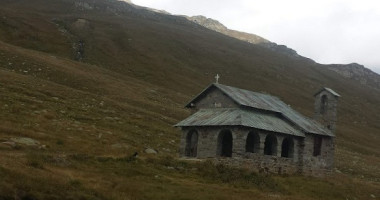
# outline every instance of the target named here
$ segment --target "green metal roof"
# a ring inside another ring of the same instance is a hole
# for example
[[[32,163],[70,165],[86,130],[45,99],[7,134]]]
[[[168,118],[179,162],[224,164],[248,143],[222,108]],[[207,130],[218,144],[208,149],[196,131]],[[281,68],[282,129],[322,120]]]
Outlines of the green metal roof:
[[[278,113],[288,120],[293,123],[305,132],[310,133],[329,136],[335,136],[332,132],[317,122],[302,115],[291,108],[286,104],[278,98],[270,95],[250,91],[220,84],[212,84],[198,95],[191,101],[185,107],[190,107],[191,103],[194,103],[201,99],[204,94],[212,88],[216,88],[220,90],[234,101],[239,105],[243,107],[253,108],[257,109],[262,110]]]
[[[261,113],[257,111],[253,111],[243,110],[239,108],[217,108],[213,109],[201,109],[197,112],[186,119],[182,121],[175,125],[180,127],[195,126],[242,126],[254,128],[269,131],[287,134],[296,136],[305,137],[303,132],[295,128],[290,124],[280,118],[274,113]]]

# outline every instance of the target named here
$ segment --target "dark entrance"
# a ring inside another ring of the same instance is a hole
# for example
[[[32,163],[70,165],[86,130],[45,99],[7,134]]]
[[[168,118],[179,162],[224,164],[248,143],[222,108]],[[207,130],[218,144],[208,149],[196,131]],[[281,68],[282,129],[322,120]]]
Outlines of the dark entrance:
[[[275,136],[271,134],[266,137],[264,145],[265,145],[264,150],[264,154],[267,155],[276,155],[277,153],[277,140],[276,136]]]
[[[193,130],[188,133],[186,139],[186,143],[185,156],[190,157],[196,157],[197,155],[197,150],[198,138],[198,134],[197,132]]]
[[[282,143],[282,146],[281,157],[292,158],[294,153],[294,143],[292,139],[290,138],[285,138]]]
[[[314,136],[314,147],[313,156],[317,156],[321,155],[322,139],[322,137],[320,136],[316,136],[318,135]]]
[[[225,130],[220,132],[218,138],[217,155],[218,155],[222,157],[230,157],[232,156],[232,152],[233,140],[231,131],[227,130]]]
[[[257,153],[259,150],[260,142],[260,138],[258,134],[254,132],[249,132],[249,133],[246,140],[246,152],[255,153]]]

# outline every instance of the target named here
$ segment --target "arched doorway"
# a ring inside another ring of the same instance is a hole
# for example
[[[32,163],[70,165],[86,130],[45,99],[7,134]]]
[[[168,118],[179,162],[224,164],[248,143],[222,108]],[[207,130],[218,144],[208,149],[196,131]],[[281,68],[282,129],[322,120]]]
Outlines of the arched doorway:
[[[230,157],[232,156],[232,152],[233,140],[231,131],[227,130],[224,130],[220,132],[218,137],[217,154],[218,156],[225,157]]]
[[[267,155],[277,155],[277,140],[276,136],[272,135],[274,134],[269,134],[268,136],[267,134],[265,141],[264,146],[265,144],[264,149],[264,154]]]
[[[245,148],[246,152],[255,153],[259,152],[260,144],[260,138],[258,134],[254,132],[249,132],[246,140],[246,144]]]
[[[193,130],[192,130],[187,134],[186,139],[186,141],[185,156],[190,157],[196,157],[197,155],[198,136],[198,135],[197,131]]]
[[[281,157],[292,158],[294,153],[294,143],[292,138],[287,137],[287,138],[284,139],[282,143],[281,150],[282,148],[281,153]]]

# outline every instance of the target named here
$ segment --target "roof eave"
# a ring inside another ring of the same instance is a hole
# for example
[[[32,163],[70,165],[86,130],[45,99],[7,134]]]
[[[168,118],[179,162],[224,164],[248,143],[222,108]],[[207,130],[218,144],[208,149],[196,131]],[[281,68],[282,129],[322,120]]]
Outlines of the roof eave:
[[[338,93],[333,90],[329,88],[323,87],[323,88],[319,90],[319,91],[314,94],[314,98],[316,96],[323,91],[326,91],[330,93],[334,96],[337,97],[341,97]]]
[[[303,138],[307,136],[303,135],[299,135],[291,133],[280,132],[274,131],[263,129],[262,129],[255,127],[243,125],[178,125],[180,126],[175,125],[175,127],[182,127],[180,128],[185,127],[213,127],[230,126],[236,126],[234,127],[238,126],[242,127],[251,128],[259,130],[271,132],[276,133],[290,135],[297,137],[303,137]]]

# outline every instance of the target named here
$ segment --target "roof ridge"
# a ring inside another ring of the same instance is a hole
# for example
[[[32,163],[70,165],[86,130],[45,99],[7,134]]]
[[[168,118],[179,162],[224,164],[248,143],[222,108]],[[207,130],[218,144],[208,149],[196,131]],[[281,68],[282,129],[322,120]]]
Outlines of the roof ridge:
[[[246,89],[239,88],[231,86],[221,84],[217,83],[213,83],[214,85],[218,87],[218,85],[219,85],[223,87],[227,87],[235,89],[242,91],[245,91],[251,93],[260,95],[264,95],[276,98],[278,99],[278,97],[272,95],[267,93],[256,92]]]

